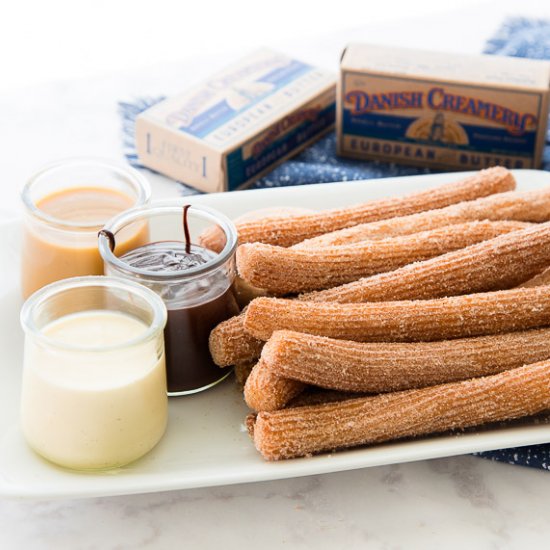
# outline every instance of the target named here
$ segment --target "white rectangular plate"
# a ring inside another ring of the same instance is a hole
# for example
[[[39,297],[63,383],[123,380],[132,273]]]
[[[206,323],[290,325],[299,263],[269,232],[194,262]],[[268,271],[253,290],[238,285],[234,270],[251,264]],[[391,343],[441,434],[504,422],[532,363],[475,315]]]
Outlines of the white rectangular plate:
[[[370,447],[275,463],[264,462],[254,448],[243,426],[247,409],[232,378],[214,389],[199,395],[170,399],[169,429],[160,444],[144,458],[126,467],[109,472],[88,474],[65,471],[42,460],[26,446],[18,426],[23,337],[19,325],[20,298],[18,284],[19,244],[19,224],[0,224],[0,256],[2,260],[0,285],[0,495],[33,498],[85,497],[140,493],[287,478],[504,448],[550,442],[550,425],[529,420],[521,425],[507,425],[456,435],[445,435]],[[188,197],[189,202],[207,204],[233,217],[258,208],[282,206],[295,206],[317,209],[338,207],[385,196],[407,193],[459,179],[464,175],[454,173],[237,192]],[[550,173],[532,170],[515,171],[520,191],[550,185]]]

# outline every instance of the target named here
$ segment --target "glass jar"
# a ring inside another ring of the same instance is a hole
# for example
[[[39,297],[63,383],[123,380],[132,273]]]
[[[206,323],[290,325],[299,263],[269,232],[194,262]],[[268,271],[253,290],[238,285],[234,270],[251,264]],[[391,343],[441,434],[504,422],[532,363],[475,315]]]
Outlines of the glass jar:
[[[99,275],[103,274],[103,263],[97,249],[97,233],[110,218],[126,209],[149,203],[151,192],[147,180],[136,171],[107,161],[92,159],[72,159],[55,163],[42,169],[29,180],[22,192],[22,200],[24,207],[24,223],[21,274],[22,292],[24,299],[40,288],[54,281],[74,276]],[[120,250],[128,250],[146,239],[146,227],[141,227],[125,241],[119,242]]]
[[[230,371],[221,369],[212,362],[208,346],[209,333],[219,323],[238,313],[233,287],[235,276],[235,253],[237,242],[236,230],[233,224],[225,215],[202,205],[185,205],[180,201],[169,201],[127,211],[112,219],[99,237],[99,249],[104,260],[106,274],[136,281],[150,288],[162,297],[168,310],[168,321],[165,331],[168,395],[173,396],[195,393],[214,386],[229,375]],[[118,249],[111,251],[110,234],[116,244],[121,237],[144,223],[149,227],[150,239],[147,244],[125,254],[119,254]]]
[[[58,281],[39,290],[26,301],[21,312],[21,323],[25,333],[24,362],[21,404],[21,426],[28,444],[39,454],[48,460],[63,467],[80,470],[99,470],[122,466],[139,458],[153,448],[163,435],[167,421],[167,400],[163,332],[166,322],[166,308],[157,295],[148,289],[134,282],[100,276],[91,276]]]

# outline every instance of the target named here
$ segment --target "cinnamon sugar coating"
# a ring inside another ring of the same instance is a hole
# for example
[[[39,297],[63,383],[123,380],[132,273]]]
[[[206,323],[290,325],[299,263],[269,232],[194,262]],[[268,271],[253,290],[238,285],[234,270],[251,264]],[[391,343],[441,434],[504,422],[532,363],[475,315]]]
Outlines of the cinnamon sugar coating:
[[[282,246],[290,246],[306,239],[329,232],[359,224],[441,208],[453,204],[515,189],[515,181],[513,175],[504,167],[494,167],[482,171],[461,181],[455,182],[408,195],[371,201],[351,207],[333,210],[326,210],[318,213],[283,217],[266,217],[262,219],[242,222],[236,224],[240,243],[260,242]]]
[[[251,371],[244,387],[244,397],[247,404],[253,411],[268,411],[277,410],[283,407],[293,398],[300,394],[306,385],[298,381],[283,378],[274,374],[272,370],[267,368],[261,358]]]
[[[263,348],[261,361],[273,375],[328,389],[352,392],[379,393],[418,388],[493,374],[550,358],[550,328],[444,341],[408,343],[362,343],[317,336],[285,330],[275,332]]]
[[[363,395],[355,393],[343,392],[328,390],[321,390],[311,387],[306,389],[296,397],[289,402],[288,407],[302,407],[344,401],[350,399],[357,399],[357,397],[363,397]],[[254,425],[257,417],[257,413],[251,413],[246,416],[244,425],[250,437],[253,438],[254,434]]]
[[[471,201],[463,202],[439,209],[435,209],[407,216],[396,217],[381,221],[362,224],[318,236],[295,244],[292,248],[315,248],[339,245],[347,245],[367,240],[383,239],[430,230],[449,225],[478,220],[511,220],[540,223],[550,220],[550,187],[539,190],[526,192],[509,192],[497,194]]]
[[[263,346],[263,342],[255,338],[246,331],[244,327],[244,311],[240,314],[218,324],[211,332],[209,338],[209,347],[212,358],[216,365],[223,367],[250,362],[259,356]]]
[[[410,263],[427,259],[511,232],[527,228],[529,224],[513,221],[474,221],[388,239],[369,241],[348,245],[327,247],[322,249],[308,248],[297,249],[280,247],[259,243],[250,243],[239,246],[237,253],[237,266],[239,274],[245,281],[279,295],[329,288],[375,274],[391,271]]]
[[[504,290],[518,285],[538,273],[550,264],[550,222],[543,224],[539,224],[517,231],[424,261],[408,265],[394,271],[365,278],[337,287],[321,291],[304,294],[298,298],[306,301],[350,303],[355,302],[424,299],[495,290]]]
[[[277,218],[301,215],[306,215],[316,212],[313,210],[300,207],[277,207],[271,207],[256,209],[245,213],[232,220],[236,226],[247,222],[260,220],[268,217],[272,219]],[[204,247],[216,252],[220,252],[226,244],[226,236],[222,229],[218,226],[212,226],[205,230],[199,237],[199,244]]]
[[[493,334],[541,327],[550,324],[550,287],[541,286],[530,288],[522,288],[493,292],[473,294],[428,300],[357,303],[346,304],[321,302],[311,302],[274,298],[257,298],[249,304],[244,318],[244,329],[260,340],[268,340],[275,331],[285,329],[333,338],[367,342],[402,341],[430,341]]]
[[[371,444],[451,430],[457,430],[492,422],[509,420],[537,414],[550,408],[550,360],[506,371],[495,375],[420,389],[398,392],[315,406],[286,409],[272,412],[262,412],[257,415],[251,431],[256,448],[266,460],[277,460],[305,456],[320,452]]]
[[[374,276],[328,290],[303,294],[298,299],[308,301],[336,301],[340,302],[424,299],[511,288],[525,281],[550,264],[550,224],[546,223],[518,231],[425,261],[405,266],[394,271]],[[211,351],[216,363],[223,366],[252,361],[259,356],[263,344],[244,331],[244,317],[237,317],[223,323],[213,331],[210,340]],[[531,286],[546,282],[539,276]]]

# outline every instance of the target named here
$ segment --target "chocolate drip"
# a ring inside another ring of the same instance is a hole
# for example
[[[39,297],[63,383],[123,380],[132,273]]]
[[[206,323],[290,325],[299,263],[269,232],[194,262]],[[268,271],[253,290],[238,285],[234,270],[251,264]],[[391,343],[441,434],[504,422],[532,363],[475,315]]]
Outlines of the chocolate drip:
[[[188,204],[183,206],[183,228],[185,240],[185,250],[186,254],[191,254],[191,240],[189,228],[188,223],[188,210],[192,206]]]
[[[105,229],[103,229],[98,232],[98,237],[103,236],[107,238],[111,252],[114,252],[116,245],[115,238],[114,234],[110,231]]]

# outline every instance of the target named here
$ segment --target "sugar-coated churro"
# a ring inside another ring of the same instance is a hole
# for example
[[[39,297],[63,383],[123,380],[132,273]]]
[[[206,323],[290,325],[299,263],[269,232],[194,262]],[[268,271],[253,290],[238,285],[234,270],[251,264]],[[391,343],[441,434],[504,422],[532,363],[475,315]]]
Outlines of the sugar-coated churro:
[[[244,397],[247,404],[253,411],[268,411],[277,410],[283,407],[293,398],[302,392],[305,386],[304,384],[298,381],[283,378],[274,374],[272,370],[267,368],[261,358],[251,371],[244,387]]]
[[[491,334],[536,328],[550,324],[550,286],[530,287],[428,300],[341,304],[337,303],[313,302],[274,298],[258,298],[251,302],[246,311],[244,319],[244,329],[255,337],[266,342],[276,330],[286,329],[317,335],[364,342],[389,341],[429,341]]]
[[[471,201],[455,204],[444,208],[431,210],[417,214],[357,225],[349,228],[321,235],[295,244],[292,248],[316,248],[330,246],[351,244],[365,240],[371,240],[389,238],[429,230],[454,224],[477,220],[513,220],[539,223],[550,220],[550,186],[541,190],[526,192],[510,192],[497,194]]]
[[[289,331],[276,331],[262,349],[262,362],[272,375],[323,388],[351,392],[378,393],[418,388],[493,374],[550,358],[550,328],[460,339],[431,342],[399,343],[361,343],[334,339]]]
[[[307,215],[316,212],[310,209],[298,207],[286,207],[269,207],[252,210],[234,219],[234,224],[238,225],[252,221],[260,220],[267,217],[272,218],[282,218],[300,215]],[[213,226],[204,231],[199,237],[199,244],[204,247],[216,252],[220,252],[226,244],[226,239],[225,234],[219,226]]]
[[[394,271],[362,279],[331,289],[301,295],[299,299],[309,301],[350,303],[355,302],[424,299],[495,290],[504,290],[518,285],[533,276],[546,266],[550,265],[550,222],[517,231],[421,262],[408,265]]]
[[[493,422],[515,419],[536,414],[550,408],[550,360],[506,371],[495,375],[420,389],[379,395],[323,405],[258,413],[251,430],[256,448],[266,460],[277,460],[310,455],[314,453],[388,441],[465,428]]]
[[[453,204],[515,189],[515,180],[511,173],[503,167],[494,167],[482,171],[461,181],[444,185],[408,195],[377,200],[346,208],[324,211],[319,213],[284,217],[267,217],[260,220],[254,220],[237,224],[239,243],[260,242],[282,246],[288,246],[314,236],[362,223],[406,215],[447,206]]]
[[[362,394],[322,389],[313,387],[306,387],[301,393],[289,401],[287,407],[290,408],[302,407],[336,402],[340,402],[365,396]],[[245,420],[245,426],[251,438],[253,437],[253,432],[254,424],[258,413],[250,413]]]
[[[244,328],[244,317],[243,313],[222,322],[213,329],[209,338],[209,346],[211,355],[215,364],[221,367],[235,365],[252,361],[260,355],[263,343],[249,334]]]
[[[325,390],[313,387],[307,387],[304,391],[290,401],[287,406],[289,408],[308,407],[314,405],[320,405],[329,403],[340,402],[361,397],[365,395],[354,393],[329,390]],[[253,438],[254,432],[254,425],[257,417],[257,413],[249,413],[245,419],[244,425],[250,437]]]
[[[246,281],[275,294],[297,293],[312,290],[329,288],[375,274],[390,271],[413,262],[427,259],[511,232],[526,228],[529,224],[513,221],[476,221],[462,224],[452,225],[428,231],[383,240],[365,241],[351,245],[337,246],[320,249],[293,249],[258,243],[242,244],[237,251],[237,265],[240,276]]]
[[[256,412],[276,410],[286,407],[306,406],[350,399],[364,395],[364,392],[336,391],[318,387],[308,386],[300,381],[279,376],[270,366],[269,369],[261,358],[256,364],[247,364],[247,373],[244,386],[244,397],[248,406]],[[237,374],[237,366],[234,370]]]

